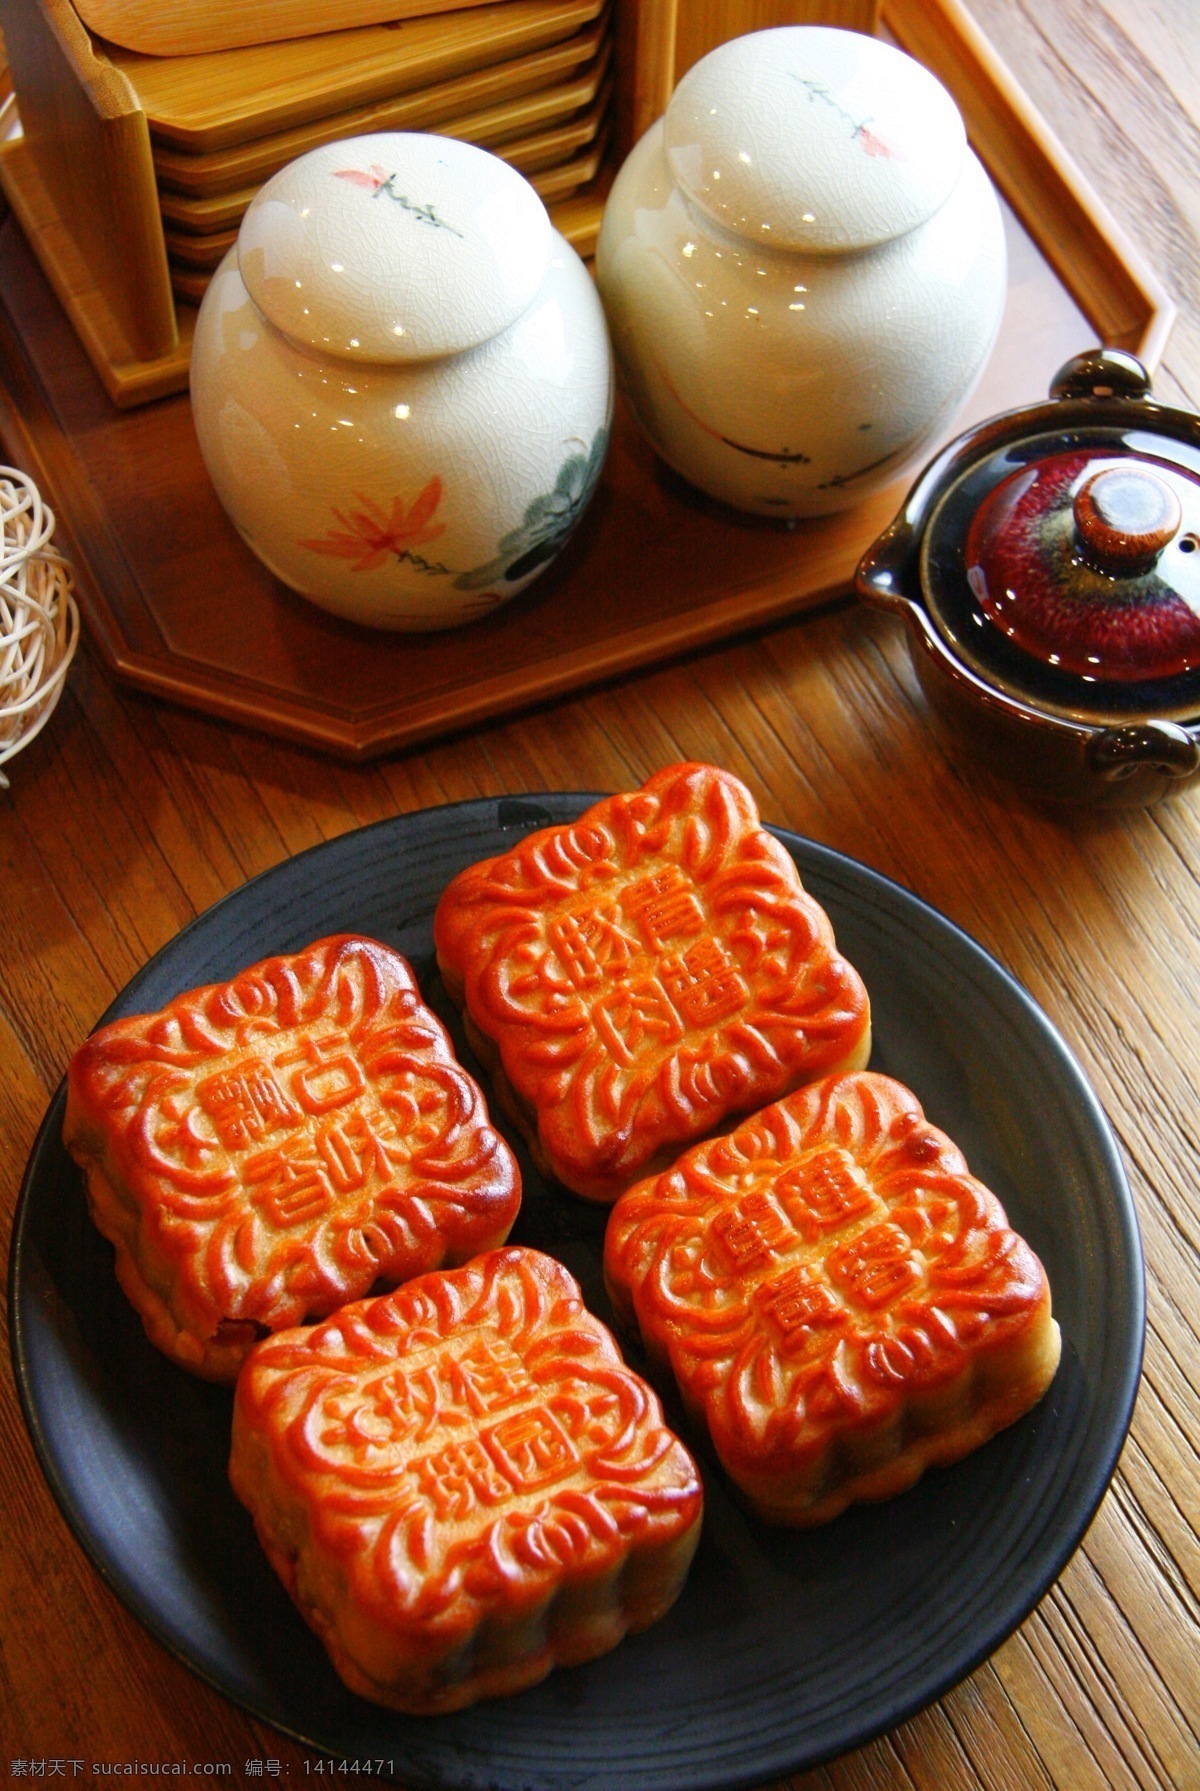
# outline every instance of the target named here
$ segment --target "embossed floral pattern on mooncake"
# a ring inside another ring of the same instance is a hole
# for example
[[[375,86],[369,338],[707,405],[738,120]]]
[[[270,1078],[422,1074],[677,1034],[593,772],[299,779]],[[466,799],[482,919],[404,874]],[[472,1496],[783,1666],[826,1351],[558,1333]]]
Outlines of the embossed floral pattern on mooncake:
[[[926,1120],[915,1096],[891,1078],[865,1073],[818,1082],[761,1111],[728,1135],[694,1147],[669,1172],[631,1188],[612,1210],[605,1245],[605,1277],[618,1309],[635,1318],[652,1355],[668,1362],[689,1408],[701,1418],[727,1471],[771,1514],[805,1522],[833,1515],[851,1498],[900,1491],[931,1461],[955,1459],[1033,1404],[1054,1371],[1059,1349],[1044,1271],[1032,1249],[1010,1228],[995,1196],[970,1175],[960,1149]],[[886,1474],[915,1438],[918,1444],[892,1484],[868,1486],[871,1472]],[[869,1491],[851,1490],[856,1449]]]
[[[567,1185],[592,1198],[613,1199],[661,1149],[688,1142],[723,1120],[776,1097],[794,1084],[866,1059],[870,1014],[862,981],[836,950],[828,917],[804,890],[790,856],[761,826],[749,793],[734,777],[713,767],[689,764],[662,771],[639,791],[606,799],[571,825],[536,834],[509,854],[461,873],[444,895],[434,922],[439,961],[478,1029],[497,1044],[507,1080],[537,1117],[539,1138],[554,1171]]]
[[[589,1658],[661,1615],[682,1583],[702,1512],[702,1488],[693,1462],[668,1428],[650,1388],[624,1365],[609,1332],[586,1311],[578,1286],[560,1264],[529,1250],[506,1249],[343,1310],[317,1328],[283,1333],[256,1348],[238,1384],[231,1474],[272,1559],[352,1689],[407,1710],[447,1709],[540,1679],[553,1665]],[[579,1619],[529,1617],[560,1593],[585,1590]],[[308,1538],[299,1564],[287,1536]]]
[[[345,936],[321,941],[294,956],[269,959],[226,982],[182,995],[159,1013],[115,1022],[82,1046],[71,1065],[66,1140],[87,1171],[97,1221],[118,1246],[118,1271],[158,1345],[199,1371],[233,1375],[237,1362],[204,1363],[205,1348],[230,1322],[252,1331],[298,1323],[367,1293],[379,1278],[392,1283],[502,1242],[519,1205],[519,1177],[507,1146],[489,1124],[481,1092],[455,1060],[441,1022],[424,1006],[405,960],[375,941]]]

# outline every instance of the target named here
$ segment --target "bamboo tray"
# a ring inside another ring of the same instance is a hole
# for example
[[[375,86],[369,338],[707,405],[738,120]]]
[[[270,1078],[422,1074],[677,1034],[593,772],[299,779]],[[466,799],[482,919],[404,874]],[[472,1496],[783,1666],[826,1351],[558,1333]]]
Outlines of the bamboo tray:
[[[302,153],[336,139],[383,130],[447,131],[493,145],[564,118],[593,102],[611,60],[611,39],[598,24],[564,43],[507,65],[317,121],[216,152],[194,155],[155,147],[152,152],[165,216],[167,191],[196,201],[230,199],[234,193],[252,194],[264,180]],[[510,78],[503,84],[495,78],[505,70]]]
[[[505,0],[501,3],[424,19],[209,55],[170,59],[146,58],[108,47],[107,58],[128,79],[145,113],[153,140],[193,154],[212,151],[416,90],[420,90],[522,58],[576,35],[600,16],[604,0]]]
[[[186,389],[193,319],[180,303],[164,237],[149,120],[129,77],[85,31],[71,0],[0,0],[0,20],[12,67],[16,101],[0,105],[0,185],[112,400],[123,408]],[[623,154],[661,111],[670,89],[674,66],[676,0],[613,0],[611,25],[600,26],[612,44],[616,77],[603,157],[590,156],[553,184],[555,221],[573,244],[590,254],[610,182]],[[586,194],[579,190],[585,164],[595,175]],[[562,0],[544,0],[561,24]],[[857,10],[871,0],[837,0]]]
[[[610,92],[607,83],[601,90],[592,85],[592,104],[581,112],[572,105],[563,106],[563,120],[554,122],[557,108],[549,113],[548,127],[510,141],[506,132],[498,140],[493,134],[490,113],[435,128],[486,148],[500,142],[505,160],[534,182],[537,172],[553,168],[582,153],[601,138],[607,121]],[[216,268],[227,249],[235,244],[241,218],[259,188],[251,187],[206,202],[172,197],[172,204],[163,204],[164,236],[169,254],[193,266]]]
[[[227,523],[203,471],[186,398],[181,395],[123,414],[114,410],[12,218],[0,226],[0,448],[37,478],[57,510],[93,641],[114,675],[141,690],[358,760],[450,732],[803,611],[845,592],[861,552],[895,511],[903,484],[839,516],[789,526],[736,515],[696,495],[663,469],[622,414],[599,490],[575,539],[552,568],[520,597],[470,627],[438,635],[396,637],[338,622],[277,585]],[[956,0],[889,0],[883,23],[892,36],[936,71],[956,95],[977,147],[1009,203],[1010,292],[998,349],[960,425],[1044,395],[1049,378],[1066,357],[1097,340],[1131,349],[1155,366],[1174,313],[1168,294],[1062,153]]]
[[[194,0],[85,0],[81,12],[90,28],[101,36],[140,52],[164,56],[179,56],[271,42],[346,27],[359,27],[421,14],[431,14],[472,4],[472,0],[208,0],[201,6]]]

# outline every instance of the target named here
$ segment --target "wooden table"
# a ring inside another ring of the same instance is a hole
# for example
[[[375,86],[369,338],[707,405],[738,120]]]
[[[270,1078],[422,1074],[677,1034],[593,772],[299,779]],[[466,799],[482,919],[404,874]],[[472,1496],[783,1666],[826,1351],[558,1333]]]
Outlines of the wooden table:
[[[23,1167],[48,1098],[89,1025],[148,957],[204,907],[284,856],[378,818],[463,797],[543,788],[625,788],[675,758],[722,762],[750,784],[766,817],[865,861],[942,909],[1000,959],[1041,1003],[1078,1055],[1116,1128],[1134,1185],[1147,1256],[1149,1318],[1144,1383],[1118,1474],[1083,1545],[1039,1608],[987,1664],[932,1708],[858,1752],[791,1783],[795,1786],[927,1791],[1200,1787],[1200,1116],[1193,1069],[1200,1057],[1200,793],[1145,813],[1043,812],[948,758],[931,732],[896,623],[846,606],[389,762],[353,768],[116,690],[84,647],[54,722],[12,767],[13,787],[0,804],[0,1221],[7,1236]],[[303,1752],[210,1690],[151,1639],[86,1562],[44,1484],[18,1409],[6,1351],[0,1371],[0,1492],[6,1521],[0,1556],[0,1762],[55,1763],[146,1760],[235,1763],[273,1759],[301,1780]],[[1200,317],[1187,303],[1200,288],[1200,44],[1190,0],[973,0],[980,20],[1183,305],[1155,385],[1162,397],[1200,406]]]

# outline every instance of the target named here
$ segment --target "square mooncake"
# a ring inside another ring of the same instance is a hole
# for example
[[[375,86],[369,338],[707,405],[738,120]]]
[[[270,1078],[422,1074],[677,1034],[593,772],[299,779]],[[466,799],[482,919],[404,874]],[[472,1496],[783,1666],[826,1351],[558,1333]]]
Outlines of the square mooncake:
[[[158,1013],[118,1020],[96,1032],[70,1062],[64,1142],[85,1173],[91,1216],[115,1247],[117,1276],[154,1344],[181,1365],[208,1378],[233,1380],[250,1346],[265,1333],[327,1315],[345,1302],[504,1243],[520,1204],[520,1175],[508,1146],[491,1126],[480,1088],[457,1062],[442,1024],[422,1002],[409,965],[396,952],[370,939],[339,936],[255,965],[228,981],[182,994]]]
[[[554,1667],[590,1660],[661,1617],[683,1584],[699,1535],[704,1495],[694,1462],[667,1428],[654,1392],[624,1365],[610,1332],[585,1310],[578,1286],[560,1264],[532,1250],[509,1248],[348,1307],[318,1326],[278,1334],[253,1349],[237,1385],[230,1470],[234,1490],[251,1511],[264,1550],[347,1686],[365,1698],[415,1714],[442,1713],[534,1684]]]
[[[837,951],[829,918],[803,888],[792,857],[762,826],[749,791],[729,773],[701,764],[680,764],[656,774],[641,790],[604,799],[572,823],[535,833],[510,852],[466,869],[448,886],[437,909],[434,929],[439,968],[451,997],[465,1009],[471,1041],[494,1077],[496,1095],[527,1135],[540,1166],[581,1196],[609,1203],[636,1179],[668,1164],[683,1146],[800,1084],[865,1064],[870,1050],[869,1004],[861,979]]]
[[[853,1500],[886,1498],[909,1487],[929,1465],[954,1462],[1023,1414],[1043,1395],[1057,1368],[1060,1346],[1046,1275],[1034,1251],[1010,1228],[995,1196],[970,1175],[960,1149],[926,1120],[915,1096],[889,1077],[861,1074],[824,1080],[770,1106],[726,1136],[692,1147],[671,1171],[628,1190],[611,1213],[605,1241],[605,1278],[617,1312],[637,1323],[651,1357],[671,1370],[688,1409],[752,1508],[769,1521],[810,1525],[834,1517]]]

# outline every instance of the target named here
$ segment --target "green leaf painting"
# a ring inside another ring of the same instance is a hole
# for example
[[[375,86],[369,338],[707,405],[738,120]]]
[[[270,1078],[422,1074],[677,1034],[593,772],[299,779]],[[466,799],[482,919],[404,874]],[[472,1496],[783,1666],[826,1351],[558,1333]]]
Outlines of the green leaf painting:
[[[589,452],[570,455],[561,466],[552,491],[531,501],[520,524],[501,539],[496,557],[480,567],[464,573],[455,580],[456,588],[469,591],[522,580],[555,556],[580,519],[599,478],[609,441],[609,430],[606,425],[596,432]]]

